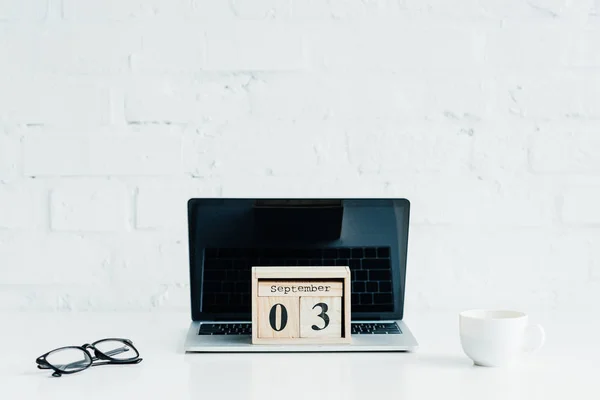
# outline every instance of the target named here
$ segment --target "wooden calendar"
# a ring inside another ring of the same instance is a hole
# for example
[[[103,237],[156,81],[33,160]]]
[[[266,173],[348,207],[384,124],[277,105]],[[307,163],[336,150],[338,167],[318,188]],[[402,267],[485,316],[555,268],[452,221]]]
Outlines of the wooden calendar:
[[[318,344],[351,343],[350,318],[350,271],[348,267],[252,267],[252,344],[282,344],[303,343]]]

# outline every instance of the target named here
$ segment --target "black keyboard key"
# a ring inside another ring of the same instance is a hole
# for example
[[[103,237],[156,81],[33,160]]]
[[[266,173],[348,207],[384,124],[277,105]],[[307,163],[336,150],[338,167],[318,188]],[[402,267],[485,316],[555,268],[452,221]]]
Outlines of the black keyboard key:
[[[205,281],[203,286],[204,290],[205,291],[211,293],[220,292],[222,286],[221,281]]]
[[[210,333],[214,332],[219,331],[219,326],[214,324],[201,324],[200,328],[200,332],[206,333]]]
[[[227,271],[225,270],[219,270],[213,269],[211,270],[205,270],[204,273],[204,278],[207,280],[217,281],[221,281],[227,279]]]
[[[373,300],[375,304],[391,304],[393,303],[393,299],[391,294],[385,293],[377,293],[373,295]]]
[[[241,296],[241,304],[244,305],[251,305],[251,298],[250,294],[246,293],[243,293]]]
[[[263,249],[261,254],[261,258],[266,258],[271,259],[277,256],[275,255],[276,250],[269,248],[265,248],[267,249]]]
[[[307,252],[309,252],[310,258],[319,258],[319,259],[323,258],[323,250],[321,249],[311,249]]]
[[[325,259],[322,261],[322,265],[327,266],[335,266],[336,264],[336,260],[334,259]]]
[[[369,258],[375,258],[377,257],[377,253],[376,248],[365,248],[364,251],[364,257]]]
[[[363,269],[388,269],[390,268],[390,264],[389,260],[385,259],[364,259],[366,260],[362,260],[362,265]]]
[[[351,304],[352,306],[360,304],[359,303],[359,294],[353,294],[355,293],[351,294]]]
[[[366,291],[369,292],[374,293],[378,292],[378,283],[376,282],[367,282],[366,285]]]
[[[354,269],[360,269],[361,267],[361,260],[359,259],[350,259],[349,262],[349,266],[351,270]]]
[[[219,293],[215,295],[215,304],[225,306],[225,305],[229,304],[230,297],[229,294],[223,293]]]
[[[355,280],[363,281],[367,281],[368,279],[368,271],[363,270],[360,270],[356,271],[351,271],[355,273]]]
[[[251,269],[251,266],[247,260],[234,260],[231,264],[231,268],[235,270],[242,271],[246,271],[249,273]]]
[[[323,258],[330,259],[334,259],[338,257],[337,250],[335,249],[331,249],[324,249],[323,252]]]
[[[215,295],[212,293],[204,293],[202,301],[203,307],[210,306],[215,304]]]
[[[388,270],[370,270],[369,273],[369,280],[375,281],[386,280],[390,280],[391,278],[390,271]]]
[[[354,281],[352,285],[352,291],[355,293],[359,293],[364,292],[366,291],[366,287],[365,282],[359,281]]]
[[[220,249],[219,250],[219,257],[222,258],[231,258],[236,256],[236,254],[240,254],[239,253],[238,249],[226,248],[222,248]]]
[[[232,270],[228,270],[226,276],[226,280],[231,281],[237,281],[242,279],[243,277],[242,273],[239,272],[241,271]]]
[[[390,292],[392,292],[392,286],[391,282],[387,281],[381,281],[383,282],[379,282],[379,291],[383,293]]]
[[[364,257],[364,253],[362,248],[352,248],[351,251],[351,257],[354,258],[362,259]]]
[[[349,260],[344,258],[340,259],[335,260],[335,265],[338,266],[349,266]]]
[[[341,258],[351,258],[351,252],[349,248],[339,248],[338,251],[338,257]]]
[[[390,248],[388,247],[380,247],[378,248],[377,249],[377,257],[380,258],[390,258]]]
[[[369,305],[373,304],[373,295],[370,293],[361,293],[360,296],[360,304],[363,305]]]

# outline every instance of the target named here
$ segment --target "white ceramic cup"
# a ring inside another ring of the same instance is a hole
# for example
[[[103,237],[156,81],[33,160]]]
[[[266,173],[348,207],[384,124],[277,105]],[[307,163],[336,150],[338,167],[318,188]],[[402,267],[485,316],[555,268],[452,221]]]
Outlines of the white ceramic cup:
[[[524,354],[536,351],[543,346],[545,339],[544,329],[539,325],[528,325],[528,315],[522,312],[505,310],[469,310],[459,313],[459,326],[461,345],[466,355],[474,361],[475,365],[494,367],[510,365],[520,360]]]

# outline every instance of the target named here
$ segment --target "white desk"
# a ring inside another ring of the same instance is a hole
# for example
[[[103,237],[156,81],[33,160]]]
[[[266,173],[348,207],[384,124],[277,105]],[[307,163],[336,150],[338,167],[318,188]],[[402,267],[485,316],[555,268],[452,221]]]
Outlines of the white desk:
[[[462,353],[458,339],[456,313],[417,315],[405,318],[421,345],[416,353],[304,354],[184,354],[182,347],[190,316],[185,313],[153,313],[110,314],[82,313],[62,314],[0,313],[0,399],[141,399],[358,399],[362,400],[389,399],[545,399],[600,399],[600,315],[584,314],[569,317],[564,314],[534,315],[533,322],[540,322],[545,326],[547,334],[546,346],[532,358],[515,369],[476,368]],[[115,336],[131,338],[145,360],[141,364],[130,366],[107,366],[95,367],[76,374],[53,378],[50,372],[37,369],[34,361],[36,357],[56,347],[67,345],[79,345],[102,338]]]

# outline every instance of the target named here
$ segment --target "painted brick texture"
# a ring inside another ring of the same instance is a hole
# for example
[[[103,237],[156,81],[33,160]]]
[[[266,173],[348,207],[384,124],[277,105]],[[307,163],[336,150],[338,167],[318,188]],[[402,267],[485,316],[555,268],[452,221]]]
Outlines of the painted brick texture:
[[[600,2],[596,0],[471,0],[456,2],[441,0],[255,0],[233,1],[193,0],[0,0],[0,310],[185,310],[189,307],[186,220],[186,200],[195,196],[307,196],[406,197],[413,202],[405,315],[425,309],[455,310],[471,307],[513,307],[528,309],[594,308],[600,300]]]

